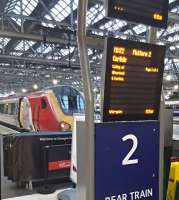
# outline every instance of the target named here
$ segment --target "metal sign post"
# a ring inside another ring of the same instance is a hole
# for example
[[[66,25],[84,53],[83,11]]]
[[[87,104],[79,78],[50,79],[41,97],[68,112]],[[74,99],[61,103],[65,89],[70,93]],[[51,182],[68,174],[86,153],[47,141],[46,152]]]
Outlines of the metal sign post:
[[[2,183],[3,173],[4,175],[3,170],[3,164],[4,166],[3,159],[3,137],[4,136],[0,135],[0,166],[1,164],[0,172],[0,176],[1,180],[0,185],[0,200],[2,199],[2,184],[1,186]]]
[[[160,169],[159,174],[159,200],[163,200],[163,180],[164,176],[163,172],[164,158],[164,132],[162,132],[163,128],[163,123],[166,123],[162,120],[163,118],[162,114],[164,114],[164,101],[165,101],[163,89],[162,90],[161,98],[162,100],[160,106],[160,147],[159,168]],[[153,43],[154,44],[156,43],[157,35],[157,28],[155,28],[151,27],[148,32],[148,38],[147,38],[149,43]]]
[[[81,151],[78,151],[77,156],[81,158],[80,163],[77,163],[77,169],[78,171],[77,176],[83,178],[78,178],[77,189],[77,199],[80,200],[93,200],[94,198],[94,109],[93,96],[91,82],[90,73],[90,69],[88,55],[88,51],[86,43],[86,16],[87,10],[88,0],[79,0],[78,3],[78,19],[77,40],[80,57],[80,61],[82,77],[84,90],[85,100],[85,128],[83,134],[83,145],[79,148],[81,148]],[[79,152],[83,154],[81,157]],[[77,139],[77,143],[79,142]]]

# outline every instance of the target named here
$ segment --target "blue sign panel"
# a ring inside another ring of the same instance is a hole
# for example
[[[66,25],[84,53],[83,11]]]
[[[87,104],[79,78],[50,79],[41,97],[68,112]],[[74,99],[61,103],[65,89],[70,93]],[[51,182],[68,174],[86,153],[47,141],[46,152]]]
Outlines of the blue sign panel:
[[[106,123],[96,124],[96,152],[95,177],[96,200],[158,200],[159,198],[159,122],[120,122],[118,123]]]

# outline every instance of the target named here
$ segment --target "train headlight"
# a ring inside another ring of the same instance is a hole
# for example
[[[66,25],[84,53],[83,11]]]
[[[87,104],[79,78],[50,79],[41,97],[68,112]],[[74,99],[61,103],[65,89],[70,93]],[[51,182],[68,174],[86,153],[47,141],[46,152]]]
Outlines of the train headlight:
[[[71,125],[65,122],[60,122],[60,126],[63,131],[67,131],[71,129]]]

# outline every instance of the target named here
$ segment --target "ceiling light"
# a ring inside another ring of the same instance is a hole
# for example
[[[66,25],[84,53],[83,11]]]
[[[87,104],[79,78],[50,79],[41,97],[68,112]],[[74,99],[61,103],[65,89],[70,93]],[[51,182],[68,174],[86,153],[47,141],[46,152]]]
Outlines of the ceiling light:
[[[34,90],[37,90],[38,89],[38,85],[36,84],[34,84],[33,87]]]
[[[167,81],[170,81],[172,77],[170,76],[172,75],[167,75],[166,78]]]
[[[16,93],[13,91],[11,91],[10,94],[13,95]]]
[[[23,88],[22,91],[24,93],[28,92],[27,91],[27,89]]]
[[[170,91],[169,90],[167,94],[168,96],[172,95],[172,92]]]
[[[173,89],[176,90],[178,90],[178,85],[174,85]]]
[[[58,82],[56,79],[53,79],[53,83],[55,86]]]

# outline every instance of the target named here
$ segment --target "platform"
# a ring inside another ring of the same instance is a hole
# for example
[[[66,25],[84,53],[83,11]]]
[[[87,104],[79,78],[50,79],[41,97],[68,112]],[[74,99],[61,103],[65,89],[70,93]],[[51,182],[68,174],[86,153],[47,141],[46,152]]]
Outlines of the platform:
[[[0,125],[0,134],[3,135],[14,133],[17,133],[17,131],[11,129],[4,126]]]
[[[48,199],[53,200],[57,199],[57,194],[65,189],[56,190],[54,193],[46,195],[38,194],[34,191],[30,191],[24,188],[24,189],[17,188],[16,184],[8,180],[7,179],[6,177],[2,176],[1,180],[2,182],[2,199],[17,200],[25,199],[29,200],[33,199],[34,200],[39,200],[43,199],[44,200]],[[173,139],[178,142],[179,140],[179,124],[174,124],[173,126],[173,130],[174,134],[173,135]],[[5,126],[0,126],[0,134],[3,135],[10,134],[16,132],[18,132],[9,128],[3,127]],[[2,166],[1,170],[3,176],[3,163],[4,162],[1,162]],[[55,187],[58,188],[58,187],[59,186]]]
[[[57,200],[57,194],[63,191],[64,190],[57,190],[57,191],[51,194],[45,195],[39,194],[35,194],[23,196],[19,196],[14,198],[15,197],[11,198],[5,198],[8,200]]]
[[[15,183],[12,182],[6,179],[8,178],[4,177],[3,172],[4,171],[3,166],[3,157],[1,153],[1,155],[2,158],[1,163],[1,172],[2,178],[1,176],[2,192],[2,199],[11,198],[25,195],[30,194],[31,194],[33,193],[25,189],[18,189]],[[13,133],[14,133],[18,132],[11,129],[6,127],[5,127],[1,125],[0,126],[0,135],[5,135]],[[2,153],[2,145],[1,147],[1,151]]]
[[[55,192],[51,194],[47,195],[45,195],[37,194],[36,191],[38,191],[39,187],[37,187],[32,191],[30,191],[24,187],[25,188],[18,188],[16,184],[16,183],[13,182],[7,179],[7,177],[4,177],[3,170],[4,172],[3,165],[2,144],[1,146],[1,159],[2,157],[1,164],[1,172],[2,178],[1,176],[2,192],[2,199],[25,199],[23,198],[30,199],[34,199],[32,200],[39,199],[50,199],[48,198],[52,199],[50,200],[57,199],[57,194],[70,186],[70,184],[69,183],[59,184],[55,184],[51,187],[53,187]],[[5,135],[15,133],[17,133],[18,132],[11,129],[0,125],[0,135]]]

